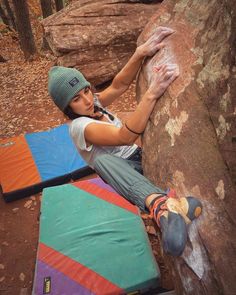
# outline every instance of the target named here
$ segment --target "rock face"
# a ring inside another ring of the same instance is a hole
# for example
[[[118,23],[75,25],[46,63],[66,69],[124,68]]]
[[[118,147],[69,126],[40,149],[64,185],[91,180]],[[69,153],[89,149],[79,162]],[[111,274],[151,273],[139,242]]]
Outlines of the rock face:
[[[57,57],[57,64],[71,67],[75,67],[81,70],[89,81],[96,85],[107,81],[113,78],[116,73],[122,68],[136,48],[136,41],[138,36],[150,18],[159,6],[159,1],[148,1],[100,0],[94,1],[84,0],[80,0],[67,7],[61,11],[49,17],[42,21],[46,38],[52,50]],[[141,3],[145,2],[150,4]]]
[[[166,47],[156,54],[153,58],[146,61],[139,76],[137,90],[138,100],[142,96],[148,87],[153,65],[169,62],[179,63],[180,69],[180,76],[160,99],[157,103],[150,119],[143,138],[144,158],[144,167],[145,175],[155,183],[163,187],[174,187],[180,195],[196,195],[203,203],[203,215],[189,226],[189,240],[182,256],[177,259],[165,258],[173,269],[175,285],[177,294],[199,295],[210,294],[236,294],[236,226],[235,155],[236,78],[235,54],[236,18],[236,9],[234,1],[194,1],[188,0],[168,1],[163,2],[157,12],[146,26],[137,42],[143,43],[159,24],[176,29],[176,33],[170,36],[166,43]]]

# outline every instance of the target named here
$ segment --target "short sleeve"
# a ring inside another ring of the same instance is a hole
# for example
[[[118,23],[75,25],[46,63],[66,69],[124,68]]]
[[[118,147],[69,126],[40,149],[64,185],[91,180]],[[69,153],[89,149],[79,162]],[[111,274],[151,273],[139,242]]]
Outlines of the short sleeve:
[[[73,120],[70,125],[69,131],[72,138],[76,146],[77,147],[81,150],[91,151],[92,147],[92,145],[91,145],[88,147],[87,148],[86,141],[84,136],[84,132],[87,125],[94,122],[94,120],[86,117],[82,117]]]
[[[106,124],[110,124],[108,123],[102,122],[95,120],[91,118],[85,117],[81,117],[72,121],[69,128],[70,135],[72,138],[77,148],[78,148],[81,150],[88,151],[88,152],[92,150],[93,145],[87,146],[84,134],[85,128],[91,123]]]

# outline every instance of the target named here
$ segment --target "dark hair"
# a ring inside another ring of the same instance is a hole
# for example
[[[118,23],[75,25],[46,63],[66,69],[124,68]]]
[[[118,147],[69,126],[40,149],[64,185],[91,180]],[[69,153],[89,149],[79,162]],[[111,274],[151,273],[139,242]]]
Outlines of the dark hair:
[[[89,117],[90,119],[90,116],[88,116],[77,114],[74,112],[73,111],[71,107],[69,106],[67,106],[63,112],[69,119],[73,120],[80,117],[84,116],[85,117]],[[113,121],[114,120],[114,116],[101,107],[97,106],[95,106],[95,110],[101,112],[103,114],[107,114],[110,119],[111,120]],[[99,119],[99,117],[93,117],[93,119]]]
[[[66,116],[71,120],[73,120],[82,116],[82,115],[77,114],[74,112],[73,112],[72,108],[68,105],[64,110],[63,112],[65,116]],[[94,86],[92,85],[91,84],[90,90],[93,94],[93,96],[96,90]]]
[[[69,105],[64,109],[63,113],[71,120],[73,120],[77,118],[81,117],[81,115],[75,113],[75,111],[74,113],[72,109]]]
[[[64,109],[63,113],[71,120],[73,120],[80,117],[84,116],[85,117],[89,117],[90,119],[90,116],[81,115],[74,112],[70,106],[69,105]],[[111,120],[113,121],[114,120],[114,116],[101,107],[96,105],[94,107],[94,111],[98,111],[103,114],[107,114],[110,119]],[[93,87],[89,89],[92,91],[93,95],[95,91],[94,92],[95,88]],[[93,117],[93,119],[99,119],[99,117]]]

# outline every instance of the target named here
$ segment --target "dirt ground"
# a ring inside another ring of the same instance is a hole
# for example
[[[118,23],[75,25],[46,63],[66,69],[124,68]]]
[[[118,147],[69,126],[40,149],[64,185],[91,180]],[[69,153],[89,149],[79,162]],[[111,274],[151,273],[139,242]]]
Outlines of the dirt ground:
[[[0,126],[1,138],[6,138],[22,134],[46,130],[64,123],[66,120],[53,104],[47,92],[47,73],[50,67],[54,64],[54,60],[50,53],[43,53],[39,54],[30,62],[25,62],[15,34],[4,29],[0,29],[0,54],[8,61],[4,63],[0,63],[0,110],[1,114],[0,121]],[[39,227],[39,218],[41,193],[36,195],[10,203],[5,203],[2,197],[0,199],[0,294],[7,295],[24,295],[31,294],[33,282],[37,248]],[[158,235],[147,216],[143,216],[154,253],[160,267],[162,276],[162,287],[172,289],[172,283],[170,273],[164,264],[160,247]],[[113,112],[124,117],[134,110],[136,105],[135,98],[135,85],[132,85],[128,91],[110,108]]]

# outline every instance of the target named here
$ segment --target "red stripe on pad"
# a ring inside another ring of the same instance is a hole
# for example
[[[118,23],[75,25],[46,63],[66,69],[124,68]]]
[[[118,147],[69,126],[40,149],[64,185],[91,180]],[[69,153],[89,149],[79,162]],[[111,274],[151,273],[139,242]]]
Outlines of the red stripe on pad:
[[[38,259],[43,262],[64,274],[68,277],[97,295],[113,295],[124,294],[124,290],[120,288],[97,273],[76,261],[68,257],[48,246],[43,243],[39,243],[38,252]]]
[[[134,214],[139,215],[139,213],[138,208],[130,203],[125,199],[117,193],[111,192],[97,185],[86,180],[82,181],[79,181],[71,184],[83,190],[100,198],[110,203],[120,207],[129,211]]]

